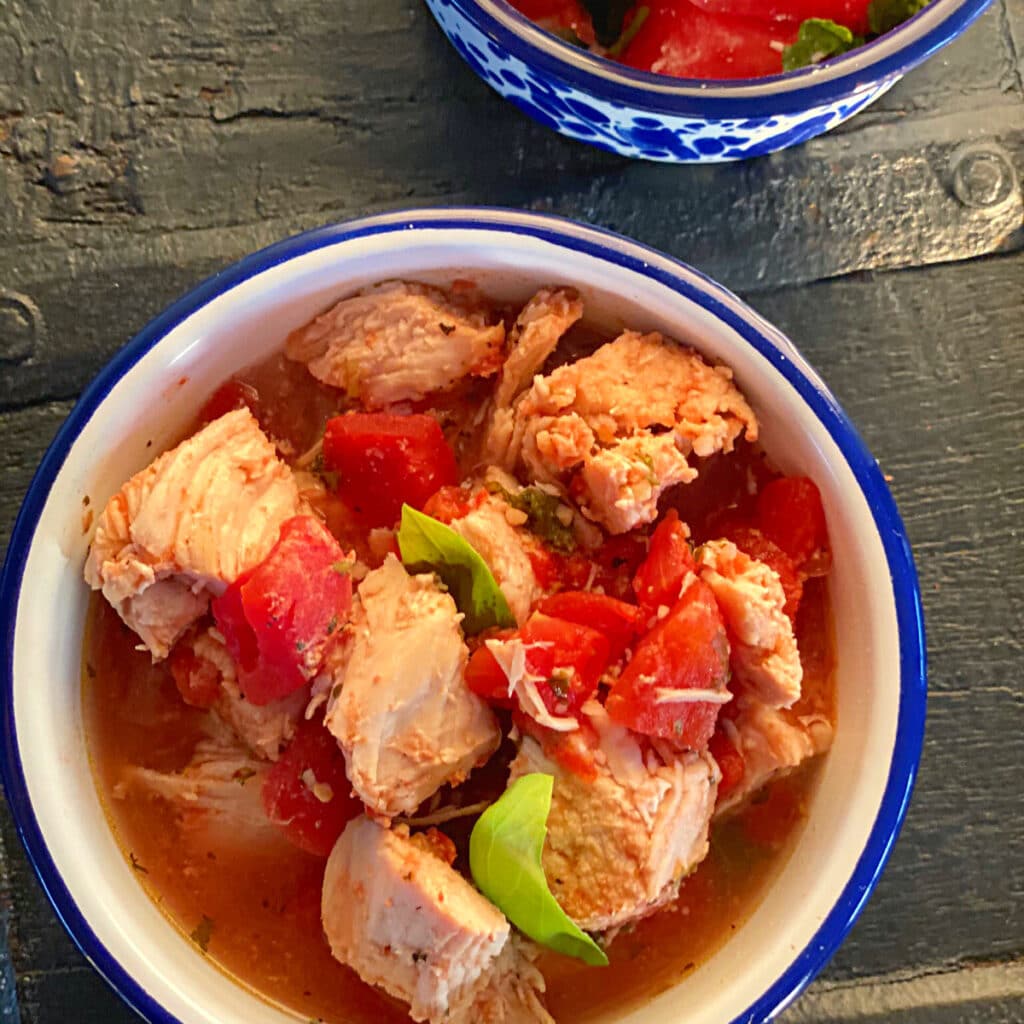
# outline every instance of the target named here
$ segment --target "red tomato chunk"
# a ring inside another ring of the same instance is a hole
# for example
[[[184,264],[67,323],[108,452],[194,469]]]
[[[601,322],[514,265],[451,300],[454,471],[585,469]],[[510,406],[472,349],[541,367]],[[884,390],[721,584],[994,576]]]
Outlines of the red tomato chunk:
[[[673,740],[694,749],[704,749],[713,733],[721,703],[709,701],[659,700],[659,690],[723,690],[728,680],[729,666],[729,646],[724,622],[712,592],[702,581],[694,579],[671,609],[638,644],[632,657],[611,690],[606,703],[607,712],[615,720],[641,734]]]
[[[288,839],[303,850],[320,857],[327,857],[348,821],[362,813],[362,803],[351,794],[351,786],[346,774],[344,757],[332,735],[324,727],[322,720],[302,722],[292,741],[264,779],[261,796],[264,809],[271,821],[282,829]]]
[[[457,485],[459,476],[455,458],[436,419],[426,414],[397,415],[384,413],[348,413],[329,420],[325,428],[323,455],[326,468],[339,474],[339,491],[370,526],[392,526],[398,521],[403,502],[420,510],[441,487]]]
[[[613,664],[620,659],[627,648],[631,647],[641,630],[644,614],[639,608],[608,596],[591,592],[563,591],[543,599],[538,606],[540,611],[550,616],[589,627],[603,635],[608,645],[608,661]]]
[[[352,599],[352,582],[345,554],[331,534],[312,516],[296,516],[282,524],[278,542],[261,564],[239,577],[212,606],[214,617],[236,666],[239,686],[247,700],[261,706],[301,688],[318,670],[327,647],[348,617]]]
[[[768,483],[759,493],[757,503],[756,524],[767,537],[780,548],[801,568],[817,553],[828,549],[828,536],[824,511],[819,491],[814,482],[805,477],[784,477]]]
[[[672,607],[680,595],[680,589],[687,574],[695,571],[696,566],[688,542],[688,530],[680,520],[677,512],[673,509],[668,512],[651,537],[649,552],[637,571],[633,581],[633,588],[642,609],[649,614],[656,613],[659,607]]]
[[[716,730],[709,741],[708,748],[721,770],[722,777],[719,784],[716,802],[720,802],[742,782],[745,774],[745,760],[742,754],[730,740],[722,730]]]
[[[176,685],[185,703],[194,707],[206,709],[214,705],[221,693],[221,677],[217,666],[207,659],[196,655],[190,638],[186,637],[176,644],[169,658],[169,667]]]

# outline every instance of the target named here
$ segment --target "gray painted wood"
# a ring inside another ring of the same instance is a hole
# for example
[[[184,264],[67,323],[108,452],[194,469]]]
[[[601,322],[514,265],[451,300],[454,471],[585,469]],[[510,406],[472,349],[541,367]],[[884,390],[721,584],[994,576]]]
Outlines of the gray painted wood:
[[[451,52],[419,0],[254,2],[163,0],[67,3],[0,0],[0,437],[0,539],[5,540],[35,465],[81,388],[120,345],[177,295],[231,260],[298,229],[371,211],[421,204],[488,203],[547,210],[612,227],[688,260],[742,293],[797,342],[835,390],[892,480],[918,559],[928,627],[932,696],[924,761],[910,817],[878,891],[831,966],[784,1018],[792,1021],[1008,1024],[1023,1020],[1024,842],[1018,798],[1024,739],[1020,673],[1024,620],[1024,563],[1019,526],[1024,508],[1024,233],[1020,184],[1024,168],[1024,0],[998,0],[970,33],[841,130],[793,151],[739,166],[676,168],[630,163],[550,134],[493,95]],[[0,924],[6,921],[24,1024],[134,1020],[74,950],[34,881],[6,810],[0,813]],[[999,202],[975,207],[957,197],[953,172],[965,146],[999,166],[1009,185]],[[0,961],[0,1021],[17,1020],[5,974]]]

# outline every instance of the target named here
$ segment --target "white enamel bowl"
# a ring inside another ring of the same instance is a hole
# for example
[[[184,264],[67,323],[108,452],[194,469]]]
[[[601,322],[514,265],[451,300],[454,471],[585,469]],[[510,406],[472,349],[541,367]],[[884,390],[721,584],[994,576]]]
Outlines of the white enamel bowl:
[[[613,326],[659,329],[728,364],[760,417],[764,445],[784,471],[810,474],[822,490],[834,551],[831,586],[838,651],[839,728],[798,847],[755,912],[718,953],[673,989],[622,1019],[639,1024],[716,1024],[765,1021],[797,995],[840,944],[878,879],[906,810],[922,742],[926,692],[922,619],[914,567],[901,523],[880,471],[833,397],[789,342],[731,294],[684,265],[619,236],[550,217],[511,211],[469,209],[391,214],[304,234],[255,254],[201,285],[156,319],[117,355],[84,394],[43,459],[15,526],[0,585],[3,636],[4,782],[22,839],[56,912],[86,956],[126,1001],[153,1023],[275,1024],[296,1018],[248,993],[201,956],[148,899],[116,846],[93,784],[82,723],[79,668],[87,594],[81,576],[87,543],[80,520],[84,495],[96,509],[133,473],[180,434],[206,396],[229,374],[279,349],[286,335],[337,298],[371,282],[398,277],[443,281],[471,275],[496,297],[524,299],[540,284],[570,284],[582,291],[589,313]]]

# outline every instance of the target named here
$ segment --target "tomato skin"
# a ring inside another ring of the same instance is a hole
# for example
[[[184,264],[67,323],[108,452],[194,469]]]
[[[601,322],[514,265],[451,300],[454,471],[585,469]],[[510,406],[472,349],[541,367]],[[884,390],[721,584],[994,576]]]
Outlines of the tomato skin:
[[[722,776],[718,787],[716,803],[719,803],[741,783],[745,774],[745,759],[741,753],[721,729],[716,729],[708,744],[708,749],[718,765]]]
[[[437,421],[427,414],[352,413],[329,419],[325,429],[323,452],[326,469],[340,474],[339,491],[370,526],[393,526],[398,520],[403,502],[420,510],[441,487],[457,485],[459,476],[455,458]]]
[[[682,584],[687,575],[695,571],[696,565],[688,541],[688,530],[680,520],[677,511],[673,508],[665,516],[652,535],[647,556],[636,572],[632,585],[641,607],[648,615],[656,613],[659,607],[665,606],[671,608],[679,597]]]
[[[347,777],[344,757],[334,738],[319,720],[301,722],[294,738],[265,777],[261,792],[262,804],[270,820],[281,829],[289,840],[305,851],[319,857],[327,857],[348,821],[360,814],[364,808],[360,800],[351,795],[351,786]],[[331,786],[331,799],[324,803],[314,793],[302,777],[307,771],[311,771],[316,782]]]
[[[652,0],[648,4],[651,14],[621,57],[622,62],[639,69],[672,76],[714,80],[760,77],[782,73],[781,47],[796,41],[799,20],[767,22],[752,18],[709,13],[686,0]]]
[[[340,565],[346,555],[331,534],[312,516],[296,516],[282,524],[279,539],[262,563],[242,575],[211,605],[215,620],[235,663],[239,686],[248,701],[261,706],[301,688],[316,671],[327,647],[349,615],[352,598],[352,578]]]
[[[197,656],[188,637],[179,641],[173,649],[168,662],[172,676],[184,702],[193,707],[208,709],[214,705],[221,694],[220,673],[217,667],[207,659]]]
[[[601,633],[608,643],[608,663],[616,663],[636,639],[642,627],[643,613],[639,608],[609,596],[585,591],[563,591],[542,599],[538,606],[540,611],[556,618],[586,626]]]
[[[424,513],[446,524],[465,517],[478,507],[486,500],[487,492],[482,488],[475,489],[463,486],[444,485],[428,498],[422,509]]]
[[[594,755],[600,744],[598,734],[587,718],[581,718],[579,728],[570,732],[555,732],[539,726],[529,715],[517,710],[512,715],[513,724],[522,734],[533,737],[541,746],[545,755],[556,763],[564,770],[591,782],[598,777],[598,766]]]
[[[729,646],[724,621],[710,588],[700,580],[694,580],[668,613],[638,642],[632,657],[611,689],[605,705],[611,719],[641,734],[673,740],[693,749],[703,749],[711,738],[721,705],[711,701],[657,703],[656,689],[724,689],[729,677]]]
[[[783,477],[766,484],[758,495],[755,524],[767,537],[787,554],[800,569],[817,553],[828,550],[829,544],[825,515],[819,489],[808,477]]]

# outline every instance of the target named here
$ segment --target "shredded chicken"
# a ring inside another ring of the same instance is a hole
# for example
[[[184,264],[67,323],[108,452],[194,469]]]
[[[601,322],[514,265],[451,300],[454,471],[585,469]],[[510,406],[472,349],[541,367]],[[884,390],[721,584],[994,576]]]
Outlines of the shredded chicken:
[[[532,479],[554,483],[572,482],[584,513],[616,534],[655,519],[659,496],[671,485],[692,481],[697,473],[688,456],[705,457],[720,451],[730,452],[741,435],[752,441],[757,439],[757,418],[733,382],[730,369],[710,366],[697,352],[655,334],[641,335],[629,330],[588,357],[558,368],[547,377],[539,377],[516,403],[504,463],[507,469],[520,465]]]
[[[514,940],[507,919],[427,843],[410,836],[407,828],[386,829],[364,816],[350,822],[332,851],[325,872],[322,901],[323,928],[335,958],[353,968],[363,980],[408,1003],[410,1015],[415,1021],[507,1024],[550,1021],[541,1001],[544,983],[523,944]]]
[[[333,684],[325,722],[346,755],[349,778],[360,797],[375,813],[386,818],[412,812],[444,783],[458,784],[499,746],[500,732],[489,706],[469,690],[463,678],[469,655],[458,624],[461,618],[450,595],[440,589],[433,574],[409,575],[393,555],[388,556],[382,567],[369,573],[360,585],[344,647],[331,669]]]
[[[499,368],[505,333],[503,322],[489,323],[486,314],[458,307],[439,289],[421,284],[394,281],[374,286],[342,301],[289,336],[285,350],[289,358],[307,364],[313,376],[361,401],[367,409],[378,409],[401,402],[414,401],[449,388],[468,375],[489,376]]]
[[[786,597],[779,575],[767,565],[748,556],[727,539],[705,543],[699,550],[699,574],[712,590],[725,619],[730,635],[730,664],[739,688],[753,694],[760,700],[773,707],[791,707],[800,697],[803,672],[792,624],[784,610]]]
[[[101,590],[124,622],[138,634],[156,661],[166,657],[176,640],[205,613],[211,596],[218,596],[238,575],[260,562],[271,550],[283,521],[305,510],[290,469],[277,458],[275,449],[247,408],[224,414],[131,478],[109,502],[99,517],[84,572],[86,582],[95,590]]]

